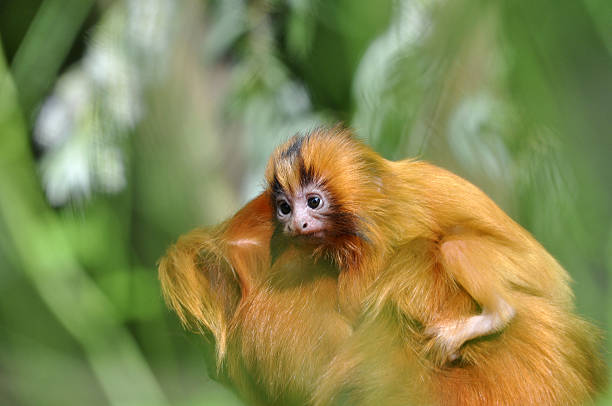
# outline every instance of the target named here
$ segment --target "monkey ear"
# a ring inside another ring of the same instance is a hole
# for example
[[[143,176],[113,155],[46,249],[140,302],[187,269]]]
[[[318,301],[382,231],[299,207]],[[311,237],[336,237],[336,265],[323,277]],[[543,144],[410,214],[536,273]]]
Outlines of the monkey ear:
[[[158,270],[163,296],[168,306],[175,311],[184,326],[198,331],[203,334],[210,333],[215,337],[219,361],[224,356],[228,323],[235,311],[241,296],[241,287],[224,253],[218,238],[218,230],[196,229],[183,236],[172,246],[168,249],[166,254],[160,261]]]

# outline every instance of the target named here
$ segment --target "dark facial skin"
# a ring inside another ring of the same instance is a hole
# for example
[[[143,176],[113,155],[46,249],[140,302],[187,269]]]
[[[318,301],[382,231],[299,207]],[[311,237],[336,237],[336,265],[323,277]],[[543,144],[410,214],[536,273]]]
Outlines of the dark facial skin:
[[[278,221],[281,223],[284,234],[291,236],[306,236],[310,237],[323,238],[328,230],[329,226],[327,219],[331,209],[328,196],[326,192],[315,185],[309,185],[296,191],[292,194],[286,193],[279,194],[276,198],[276,214]]]

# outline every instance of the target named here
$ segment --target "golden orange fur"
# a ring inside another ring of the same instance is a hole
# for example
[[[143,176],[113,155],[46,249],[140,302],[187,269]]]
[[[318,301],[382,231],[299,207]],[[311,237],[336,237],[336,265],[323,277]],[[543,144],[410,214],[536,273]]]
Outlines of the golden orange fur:
[[[244,207],[229,220],[215,227],[196,229],[183,236],[167,250],[166,255],[159,261],[159,276],[164,297],[167,303],[177,314],[184,325],[202,332],[202,329],[213,334],[217,347],[218,357],[221,361],[225,356],[229,325],[242,297],[247,296],[257,282],[264,277],[259,273],[269,269],[269,245],[272,234],[271,211],[267,195],[262,194]]]
[[[295,405],[306,404],[316,389],[316,383],[341,343],[345,342],[352,331],[346,318],[338,312],[336,267],[320,262],[315,265],[309,253],[303,253],[296,247],[284,246],[271,264],[271,244],[274,245],[273,226],[269,196],[264,193],[249,203],[229,220],[218,226],[207,229],[197,229],[181,237],[176,244],[169,248],[159,265],[159,276],[166,301],[185,325],[200,331],[212,333],[217,347],[218,375],[222,381],[228,381],[249,404],[264,405]]]
[[[580,405],[588,403],[605,385],[606,371],[598,350],[600,331],[574,314],[568,274],[531,235],[508,217],[476,187],[443,169],[418,161],[389,162],[353,137],[348,130],[318,130],[303,138],[293,138],[274,152],[266,172],[269,189],[219,226],[191,231],[169,249],[158,268],[165,299],[184,324],[212,334],[216,343],[219,376],[230,383],[250,405],[427,405],[436,406],[499,405]],[[324,238],[308,241],[308,237],[295,240],[279,231],[274,196],[279,190],[293,191],[314,180],[333,195],[333,209]]]
[[[426,163],[410,160],[395,162],[385,160],[354,137],[348,130],[321,129],[304,136],[294,137],[274,151],[265,174],[271,195],[293,193],[311,182],[332,195],[331,203],[339,217],[330,216],[326,237],[313,248],[315,258],[326,256],[333,259],[340,269],[338,293],[345,315],[363,314],[354,334],[327,372],[315,397],[317,404],[326,404],[340,392],[346,397],[352,390],[336,385],[339,380],[353,383],[361,376],[384,374],[369,364],[377,362],[376,347],[382,331],[395,339],[387,347],[397,352],[393,362],[406,378],[367,380],[356,390],[359,395],[347,404],[370,404],[365,399],[375,400],[378,394],[398,398],[393,404],[403,404],[411,398],[419,404],[452,405],[579,405],[589,400],[604,384],[606,371],[598,351],[599,331],[573,314],[573,299],[567,273],[530,234],[511,219],[478,188],[450,172]],[[421,383],[417,392],[408,381],[409,377]],[[421,397],[413,398],[424,388],[428,388]],[[384,328],[372,328],[382,322]]]

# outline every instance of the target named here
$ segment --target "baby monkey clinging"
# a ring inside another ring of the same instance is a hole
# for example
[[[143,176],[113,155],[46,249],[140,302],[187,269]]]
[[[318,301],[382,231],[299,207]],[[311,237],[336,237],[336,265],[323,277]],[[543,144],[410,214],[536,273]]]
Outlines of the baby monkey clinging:
[[[529,404],[534,400],[543,405],[582,404],[605,380],[605,369],[597,351],[598,331],[574,314],[568,274],[529,233],[509,217],[477,187],[444,169],[416,160],[388,161],[353,136],[348,129],[317,129],[308,135],[294,137],[276,149],[267,166],[266,177],[278,228],[288,242],[312,247],[313,257],[329,257],[339,266],[338,295],[342,311],[349,319],[358,320],[357,316],[375,317],[385,308],[394,310],[398,336],[410,332],[422,338],[420,351],[434,364],[433,371],[459,360],[469,363],[471,368],[455,368],[444,374],[433,373],[430,377],[433,385],[446,388],[462,404]],[[493,384],[497,378],[503,385],[483,384],[484,375]],[[440,404],[456,404],[449,399],[440,399]],[[488,340],[473,340],[487,335]]]

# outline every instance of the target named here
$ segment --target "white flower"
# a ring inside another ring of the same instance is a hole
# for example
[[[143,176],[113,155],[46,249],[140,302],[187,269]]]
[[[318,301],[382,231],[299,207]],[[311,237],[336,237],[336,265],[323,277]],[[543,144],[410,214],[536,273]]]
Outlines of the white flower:
[[[41,163],[42,179],[49,202],[53,205],[57,206],[65,204],[71,199],[77,198],[89,197],[91,190],[91,169],[87,145],[82,142],[68,142],[63,145],[49,152],[45,155]]]

